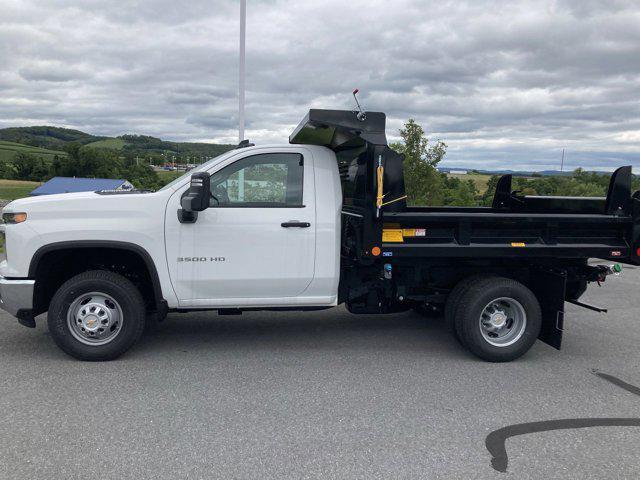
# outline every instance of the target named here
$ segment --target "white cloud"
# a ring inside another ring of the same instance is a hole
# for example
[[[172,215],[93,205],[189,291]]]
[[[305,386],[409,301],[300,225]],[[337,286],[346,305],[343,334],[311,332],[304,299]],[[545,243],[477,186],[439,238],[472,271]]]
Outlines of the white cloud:
[[[556,167],[562,147],[567,149],[567,166],[606,167],[626,161],[640,166],[640,54],[640,5],[635,1],[438,1],[264,1],[248,0],[247,51],[247,106],[248,136],[258,142],[286,141],[288,133],[310,107],[351,108],[350,90],[359,86],[365,107],[388,112],[389,137],[397,139],[397,128],[411,116],[424,126],[432,138],[444,139],[450,146],[446,164],[464,166],[513,166],[539,168]],[[68,126],[107,136],[133,132],[180,140],[234,141],[237,120],[238,3],[233,1],[205,1],[141,0],[129,3],[94,0],[0,0],[0,126],[47,123]]]

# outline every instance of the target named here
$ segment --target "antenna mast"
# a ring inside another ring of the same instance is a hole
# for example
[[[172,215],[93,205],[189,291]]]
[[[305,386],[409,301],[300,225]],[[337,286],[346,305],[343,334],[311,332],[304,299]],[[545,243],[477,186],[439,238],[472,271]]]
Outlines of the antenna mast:
[[[245,127],[245,42],[246,20],[246,0],[240,0],[240,45],[239,68],[239,142],[244,141]]]

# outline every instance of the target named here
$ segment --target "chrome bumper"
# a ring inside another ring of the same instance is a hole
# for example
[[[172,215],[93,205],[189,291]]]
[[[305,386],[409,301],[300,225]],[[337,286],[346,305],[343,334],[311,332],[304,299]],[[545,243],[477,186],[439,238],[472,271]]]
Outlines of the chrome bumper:
[[[0,275],[0,308],[1,308],[15,317],[19,311],[23,310],[28,311],[33,309],[33,295],[35,280],[21,279],[6,279]]]

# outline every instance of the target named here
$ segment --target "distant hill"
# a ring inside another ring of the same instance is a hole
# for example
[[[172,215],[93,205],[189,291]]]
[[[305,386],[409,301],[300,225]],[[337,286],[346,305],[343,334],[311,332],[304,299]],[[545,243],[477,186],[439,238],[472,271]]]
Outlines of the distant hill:
[[[30,127],[15,127],[0,129],[0,141],[11,142],[27,146],[59,151],[69,144],[74,142],[94,148],[98,148],[114,150],[121,150],[134,155],[157,154],[170,154],[180,156],[214,157],[231,149],[236,145],[165,141],[151,136],[129,134],[118,137],[95,136],[78,130],[49,126],[32,126]]]
[[[127,145],[126,141],[119,138],[106,138],[108,139],[99,140],[86,144],[86,146],[94,148],[102,148],[106,149],[119,150],[123,148]]]
[[[490,170],[468,169],[464,169],[460,167],[437,167],[438,171],[445,173],[456,172],[454,171],[465,170],[470,174],[475,173],[485,175],[501,175],[510,174],[514,176],[521,176],[525,177],[538,176],[573,176],[573,170],[567,171],[552,170],[530,171],[521,171],[505,169]],[[612,172],[598,171],[592,171],[595,173],[610,176]]]
[[[177,154],[189,154],[209,156],[213,157],[232,149],[237,145],[223,144],[195,143],[196,142],[178,142],[166,141],[151,136],[126,134],[116,138],[125,143],[120,149],[127,150],[137,150],[153,152],[173,152]],[[112,149],[116,146],[112,144]]]
[[[0,140],[8,141],[36,147],[51,149],[62,149],[67,143],[76,142],[86,144],[100,140],[106,137],[99,137],[76,130],[49,126],[33,126],[29,127],[13,127],[0,129]]]
[[[26,145],[19,143],[0,140],[0,161],[11,161],[20,153],[25,153],[48,160],[53,160],[55,156],[63,157],[67,155],[65,152]]]

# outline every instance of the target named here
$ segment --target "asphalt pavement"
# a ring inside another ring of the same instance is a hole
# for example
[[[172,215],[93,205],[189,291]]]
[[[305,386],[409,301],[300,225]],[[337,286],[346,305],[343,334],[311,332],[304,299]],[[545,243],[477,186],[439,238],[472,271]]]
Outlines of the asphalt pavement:
[[[0,479],[269,479],[273,478],[384,479],[467,479],[640,478],[640,269],[626,268],[620,277],[610,277],[602,288],[591,286],[582,301],[610,308],[605,315],[567,304],[563,350],[557,351],[539,341],[525,357],[508,364],[486,364],[467,353],[447,332],[440,321],[424,319],[414,312],[385,316],[353,316],[342,308],[310,313],[253,312],[237,316],[218,316],[214,313],[173,314],[120,360],[104,363],[84,363],[68,357],[53,344],[42,316],[35,330],[26,329],[6,314],[0,314]]]

